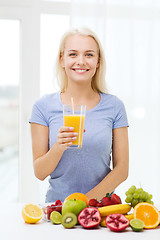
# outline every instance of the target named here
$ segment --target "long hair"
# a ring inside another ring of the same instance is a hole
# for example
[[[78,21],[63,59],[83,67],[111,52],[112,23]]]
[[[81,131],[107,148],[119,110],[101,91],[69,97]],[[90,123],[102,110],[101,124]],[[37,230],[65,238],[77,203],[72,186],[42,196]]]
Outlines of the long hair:
[[[93,76],[91,86],[92,84],[92,89],[97,92],[107,92],[106,82],[105,80],[106,68],[106,64],[104,55],[102,47],[100,42],[98,38],[95,33],[93,33],[90,29],[86,28],[82,27],[84,28],[78,28],[72,29],[68,31],[62,36],[61,40],[57,57],[56,62],[56,73],[58,84],[62,93],[63,92],[66,90],[68,83],[68,79],[65,70],[61,65],[60,60],[64,53],[65,44],[66,40],[69,36],[76,35],[78,34],[79,35],[91,37],[94,39],[97,44],[98,48],[99,58],[99,66],[96,71],[95,75]]]

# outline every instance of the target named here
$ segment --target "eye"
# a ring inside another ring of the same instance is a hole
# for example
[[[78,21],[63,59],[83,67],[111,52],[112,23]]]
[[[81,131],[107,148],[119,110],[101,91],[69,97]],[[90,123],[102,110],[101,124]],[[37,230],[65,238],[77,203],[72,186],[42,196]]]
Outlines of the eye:
[[[87,53],[86,56],[88,57],[92,57],[94,55],[91,53]]]
[[[74,57],[76,56],[76,53],[70,53],[69,56]]]

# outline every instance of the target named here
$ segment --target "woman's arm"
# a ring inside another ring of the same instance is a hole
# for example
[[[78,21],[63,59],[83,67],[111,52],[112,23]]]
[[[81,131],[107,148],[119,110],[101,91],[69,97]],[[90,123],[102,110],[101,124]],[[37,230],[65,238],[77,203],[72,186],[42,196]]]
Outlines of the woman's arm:
[[[73,128],[66,127],[62,127],[60,128],[57,136],[57,140],[50,150],[49,149],[49,128],[46,126],[34,123],[31,123],[32,148],[33,156],[33,164],[35,175],[38,179],[43,180],[48,176],[54,171],[62,156],[67,147],[71,145],[73,140],[75,140],[74,138],[76,137],[76,133],[73,132]]]
[[[106,194],[106,193],[110,193],[114,191],[117,186],[125,180],[126,180],[128,176],[129,164],[129,154],[128,133],[128,129],[127,127],[123,127],[121,128],[113,129],[113,143],[112,150],[113,166],[113,170],[95,187],[86,194],[89,199],[94,198],[98,200],[102,199]]]

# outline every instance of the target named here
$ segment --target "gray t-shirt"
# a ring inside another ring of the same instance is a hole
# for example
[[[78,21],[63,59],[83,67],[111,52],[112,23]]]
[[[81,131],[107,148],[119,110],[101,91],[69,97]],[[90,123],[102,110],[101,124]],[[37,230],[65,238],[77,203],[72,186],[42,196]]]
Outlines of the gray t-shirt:
[[[115,96],[110,94],[100,93],[101,99],[98,105],[90,110],[86,111],[85,125],[84,127],[86,131],[83,137],[83,147],[80,149],[67,149],[63,154],[55,170],[51,173],[49,181],[49,187],[46,196],[46,202],[53,202],[59,199],[62,201],[69,195],[74,192],[86,193],[98,184],[111,170],[110,165],[112,146],[112,129],[129,126],[124,105],[120,99]],[[29,122],[37,123],[49,127],[49,148],[51,148],[56,141],[59,128],[63,125],[63,107],[59,92],[45,95],[35,102],[33,106],[31,118],[30,118]]]

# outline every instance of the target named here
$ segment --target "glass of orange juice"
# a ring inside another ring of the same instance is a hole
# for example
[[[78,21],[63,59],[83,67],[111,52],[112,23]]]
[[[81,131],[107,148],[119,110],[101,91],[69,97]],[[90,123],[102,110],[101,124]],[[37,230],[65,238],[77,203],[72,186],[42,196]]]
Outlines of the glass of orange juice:
[[[74,141],[73,141],[71,146],[68,147],[71,148],[82,148],[83,137],[84,127],[85,118],[86,110],[86,105],[63,105],[63,114],[64,126],[71,127],[75,128],[74,129],[73,131],[78,133],[77,139]]]

